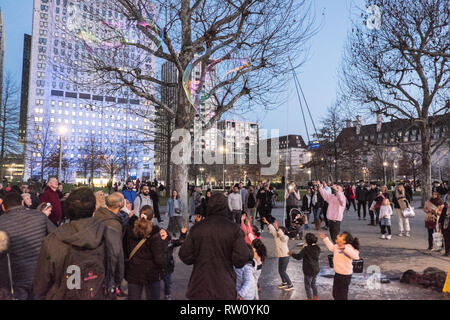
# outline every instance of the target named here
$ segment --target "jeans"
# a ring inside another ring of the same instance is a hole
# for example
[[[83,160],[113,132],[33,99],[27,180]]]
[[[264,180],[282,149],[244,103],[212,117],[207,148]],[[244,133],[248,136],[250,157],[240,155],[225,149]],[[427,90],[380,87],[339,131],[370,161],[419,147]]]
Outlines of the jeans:
[[[363,208],[363,216],[365,219],[366,215],[366,201],[358,201],[358,206],[357,211],[359,219],[361,217],[360,213],[361,209],[361,205]]]
[[[169,273],[165,275],[163,279],[164,285],[164,293],[166,296],[171,295],[172,281],[172,273]]]
[[[399,208],[397,208],[398,223],[399,227],[399,232],[402,233],[406,230],[406,232],[410,232],[409,218],[405,218],[403,215],[402,210]]]
[[[253,225],[255,224],[256,216],[256,208],[247,208],[247,212],[246,212],[248,217],[251,217],[251,224]]]
[[[340,232],[340,227],[341,221],[337,221],[329,220],[329,229],[331,240],[334,244],[335,243],[337,236]]]
[[[283,284],[286,283],[290,286],[292,283],[287,273],[286,272],[290,257],[289,256],[287,257],[283,257],[279,258],[278,265],[279,273]]]
[[[347,207],[347,211],[350,207],[352,203],[355,211],[357,210],[356,205],[355,199],[348,199]]]
[[[160,299],[160,295],[161,285],[159,279],[158,281],[146,284],[140,284],[128,283],[128,300],[144,300],[142,296],[145,291],[145,296],[146,300],[158,300]]]
[[[322,210],[322,208],[313,208],[313,212],[314,220],[316,221],[320,221],[320,217]]]
[[[307,223],[304,224],[304,230],[309,230],[309,217],[310,213],[309,211],[305,211],[305,214],[307,219]]]
[[[14,298],[18,300],[28,300],[30,297],[32,289],[31,290],[31,285],[27,286],[18,286],[14,285]]]
[[[348,300],[348,291],[351,280],[352,275],[344,275],[338,274],[336,273],[334,277],[332,293],[335,300]]]
[[[317,275],[312,276],[304,274],[304,283],[305,289],[307,296],[308,299],[312,299],[314,295],[315,296],[318,296],[318,292],[316,284],[316,281]]]
[[[233,210],[232,213],[233,213],[233,217],[236,223],[240,224],[241,222],[242,211],[240,210]]]

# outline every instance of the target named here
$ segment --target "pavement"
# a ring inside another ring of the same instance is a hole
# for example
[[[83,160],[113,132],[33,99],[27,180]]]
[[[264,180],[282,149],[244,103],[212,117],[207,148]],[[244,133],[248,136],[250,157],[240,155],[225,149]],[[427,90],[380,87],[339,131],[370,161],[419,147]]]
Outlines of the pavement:
[[[386,240],[380,239],[380,228],[376,226],[368,226],[369,220],[358,220],[357,214],[352,208],[344,213],[344,218],[341,225],[341,231],[348,231],[354,236],[359,237],[361,246],[360,255],[364,262],[364,272],[359,274],[353,274],[352,280],[349,291],[349,300],[450,300],[449,296],[432,290],[399,282],[402,273],[409,269],[420,272],[429,267],[434,267],[447,272],[450,265],[450,258],[442,256],[442,252],[428,252],[427,231],[424,226],[424,210],[418,209],[420,202],[417,198],[412,204],[415,208],[416,216],[410,219],[411,237],[398,237],[397,215],[392,215],[392,240]],[[281,282],[278,272],[278,260],[275,255],[274,242],[272,235],[266,229],[262,234],[262,239],[267,248],[268,256],[263,266],[260,282],[261,287],[260,300],[305,300],[306,296],[303,281],[302,262],[291,258],[287,272],[294,285],[294,290],[287,292],[276,287]],[[321,270],[317,279],[319,299],[326,300],[332,300],[332,285],[334,272],[329,266],[327,257],[330,253],[320,238],[319,243],[322,250],[320,260]],[[175,266],[172,297],[176,300],[184,300],[192,268],[182,263],[178,257],[178,248],[174,252]],[[272,210],[272,214],[281,224],[284,220],[283,203],[277,203],[277,207]],[[296,252],[300,251],[299,240],[291,239],[288,244],[291,251]],[[391,283],[380,283],[379,278],[389,278]],[[166,227],[169,218],[165,217],[160,226]],[[318,233],[311,224],[308,232],[312,232],[318,236]],[[329,236],[328,231],[322,230],[325,234]],[[163,207],[160,212],[165,212]]]

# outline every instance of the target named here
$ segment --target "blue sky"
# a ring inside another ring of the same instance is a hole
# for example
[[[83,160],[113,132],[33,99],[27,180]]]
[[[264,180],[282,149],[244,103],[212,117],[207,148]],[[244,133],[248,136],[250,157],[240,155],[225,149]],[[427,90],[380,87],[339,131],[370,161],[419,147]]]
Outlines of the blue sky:
[[[314,0],[317,21],[322,23],[322,28],[310,41],[309,58],[299,71],[298,75],[317,127],[321,118],[326,115],[326,110],[336,99],[336,92],[338,85],[338,70],[349,25],[350,11],[356,5],[362,6],[362,0]],[[5,69],[14,74],[18,85],[21,81],[23,46],[23,33],[31,34],[32,28],[32,20],[33,0],[1,0],[0,4],[5,22],[6,50],[5,55]],[[280,134],[302,134],[306,140],[306,135],[293,81],[291,82],[287,93],[288,103],[276,110],[270,111],[261,119],[256,116],[246,115],[245,119],[253,121],[260,120],[260,127],[268,129],[280,129]],[[308,121],[309,130],[311,135],[313,125]]]

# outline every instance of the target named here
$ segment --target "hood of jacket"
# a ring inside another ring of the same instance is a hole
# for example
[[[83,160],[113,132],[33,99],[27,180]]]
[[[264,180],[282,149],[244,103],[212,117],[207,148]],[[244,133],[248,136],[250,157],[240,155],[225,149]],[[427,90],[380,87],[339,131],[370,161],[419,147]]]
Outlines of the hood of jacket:
[[[228,199],[221,193],[214,193],[208,201],[206,205],[206,216],[219,216],[228,217],[229,213]]]
[[[55,236],[60,240],[65,243],[76,247],[88,249],[94,249],[101,245],[103,239],[106,226],[98,220],[92,217],[86,218],[72,221],[69,223],[63,225],[55,231]]]
[[[105,207],[99,207],[95,212],[94,214],[95,218],[96,218],[102,221],[111,219],[114,220],[121,222],[121,219],[120,219],[118,214],[116,214]]]

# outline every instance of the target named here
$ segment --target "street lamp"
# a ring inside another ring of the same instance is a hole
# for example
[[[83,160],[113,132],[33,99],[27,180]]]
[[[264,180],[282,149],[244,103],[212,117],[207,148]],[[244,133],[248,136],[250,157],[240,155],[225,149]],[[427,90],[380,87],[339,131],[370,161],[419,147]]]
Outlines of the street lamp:
[[[225,190],[225,171],[226,173],[225,166],[225,159],[223,159],[223,182],[224,192]],[[221,146],[219,148],[219,152],[223,153],[221,154],[226,154],[227,149],[225,148],[227,147]]]
[[[307,172],[309,175],[309,181],[311,181],[311,172],[310,168]]]
[[[387,184],[386,175],[386,167],[388,166],[388,162],[384,161],[386,162],[383,162],[384,179],[384,183],[385,185]]]
[[[62,161],[62,136],[66,135],[67,131],[67,127],[62,125],[57,128],[57,131],[59,135],[59,162],[58,177],[58,181],[61,182]]]
[[[202,187],[203,185],[203,174],[204,168],[203,168],[198,169],[200,170],[201,175]]]

